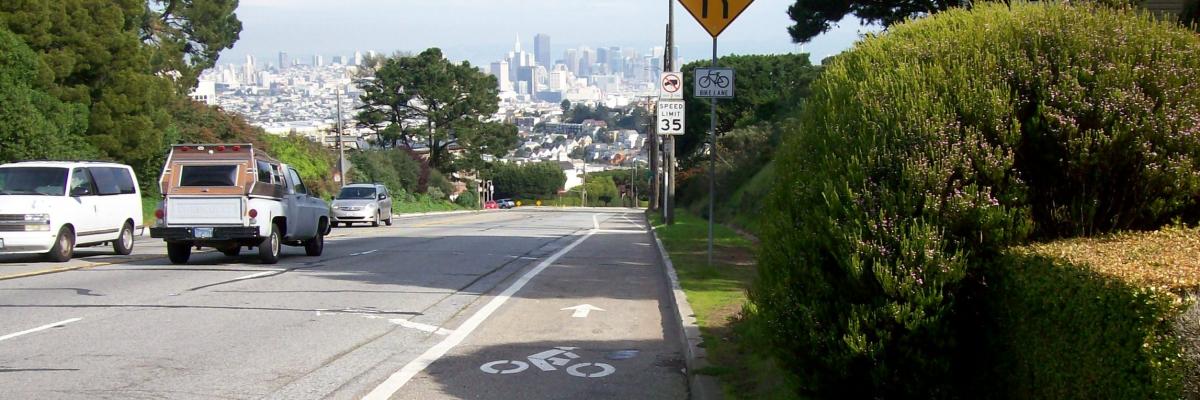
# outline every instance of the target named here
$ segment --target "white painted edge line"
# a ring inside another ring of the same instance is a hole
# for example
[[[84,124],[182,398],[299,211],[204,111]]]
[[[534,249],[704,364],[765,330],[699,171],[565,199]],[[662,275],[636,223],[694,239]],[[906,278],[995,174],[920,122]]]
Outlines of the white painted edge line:
[[[593,228],[595,230],[600,230],[600,225],[598,221],[598,214],[593,214],[592,218],[594,223]]]
[[[378,249],[374,249],[376,250],[372,250],[363,252],[348,254],[351,256],[357,256],[371,254],[379,251]]]
[[[74,318],[46,325],[45,325],[31,329],[6,335],[4,336],[0,336],[0,341],[2,341],[10,339],[24,335],[41,331],[64,325],[82,320],[82,318]]]
[[[390,319],[389,322],[404,327],[445,336],[454,332],[455,331],[431,325],[411,321],[404,319]]]
[[[435,345],[394,373],[386,380],[365,396],[362,400],[386,400],[396,393],[416,375],[463,341],[501,306],[530,281],[548,267],[591,236],[595,234],[594,229],[547,258],[522,276],[515,282],[481,308],[452,333]],[[593,221],[596,221],[596,215],[593,215]]]

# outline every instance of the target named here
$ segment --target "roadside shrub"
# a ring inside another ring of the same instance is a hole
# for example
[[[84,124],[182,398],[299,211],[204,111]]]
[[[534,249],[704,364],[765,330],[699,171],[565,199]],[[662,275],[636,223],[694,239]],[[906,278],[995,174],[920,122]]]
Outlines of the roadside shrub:
[[[453,193],[455,189],[453,184],[440,172],[435,169],[431,169],[429,177],[427,193],[432,197],[439,200],[447,199],[449,195]]]
[[[463,207],[470,209],[475,209],[479,208],[479,198],[475,191],[469,189],[461,194],[455,199],[455,203]]]
[[[336,192],[338,185],[333,180],[333,173],[336,169],[337,159],[320,144],[298,135],[278,136],[264,133],[258,136],[265,145],[265,151],[273,157],[295,168],[306,185],[313,195],[322,198],[326,198]]]
[[[422,170],[421,163],[410,156],[408,152],[392,149],[385,150],[368,150],[354,153],[350,158],[355,170],[352,180],[356,183],[381,183],[388,187],[390,191],[395,192],[419,193],[419,184]]]
[[[1033,237],[1048,238],[1157,226],[1176,217],[1194,222],[1200,206],[1200,35],[1133,11],[1053,3],[978,4],[972,11],[952,10],[891,27],[887,33],[867,38],[826,65],[776,161],[777,184],[766,209],[759,278],[750,295],[771,331],[783,365],[799,374],[809,391],[826,396],[916,398],[955,398],[973,382],[963,324],[973,321],[961,308],[979,286],[981,262]]]
[[[1073,263],[1055,255],[1076,252],[1059,246],[1043,246],[1039,248],[1019,248],[1007,252],[987,269],[986,313],[990,322],[987,344],[991,367],[988,392],[996,398],[1043,399],[1083,398],[1144,399],[1181,399],[1188,370],[1196,366],[1181,351],[1178,321],[1191,302],[1168,290],[1131,283],[1113,275],[1097,272],[1091,265]],[[1143,263],[1135,268],[1152,268]]]
[[[566,176],[556,162],[539,162],[520,165],[504,163],[494,165],[493,176],[496,198],[519,198],[530,199],[554,197],[566,182]]]

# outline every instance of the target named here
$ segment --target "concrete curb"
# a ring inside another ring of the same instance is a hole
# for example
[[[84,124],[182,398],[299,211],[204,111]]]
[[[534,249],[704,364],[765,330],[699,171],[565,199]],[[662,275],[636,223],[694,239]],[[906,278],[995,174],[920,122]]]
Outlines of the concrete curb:
[[[679,324],[682,343],[687,367],[685,372],[687,376],[689,389],[689,398],[695,400],[718,400],[723,398],[722,388],[715,377],[695,373],[708,365],[706,350],[702,347],[703,339],[699,328],[696,322],[695,314],[687,299],[680,285],[677,273],[661,240],[651,222],[647,220],[647,225],[653,235],[664,266],[663,271],[670,284],[673,297],[671,307],[675,312]]]

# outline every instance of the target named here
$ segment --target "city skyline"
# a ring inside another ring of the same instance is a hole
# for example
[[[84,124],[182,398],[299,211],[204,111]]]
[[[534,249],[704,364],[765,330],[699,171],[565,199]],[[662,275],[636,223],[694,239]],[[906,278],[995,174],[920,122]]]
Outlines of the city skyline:
[[[638,49],[641,53],[662,45],[667,14],[665,4],[652,7],[643,0],[564,1],[560,0],[502,0],[481,4],[459,0],[451,0],[428,4],[377,3],[364,0],[348,0],[335,7],[316,0],[243,0],[237,12],[243,23],[243,31],[236,47],[222,52],[221,63],[240,63],[248,53],[260,60],[270,60],[281,51],[300,57],[350,55],[355,51],[375,50],[386,55],[398,51],[415,53],[430,47],[439,47],[454,62],[470,61],[472,65],[483,67],[502,57],[518,36],[530,52],[537,47],[536,34],[542,33],[552,38],[549,51],[552,62],[558,60],[567,48],[610,46]],[[802,46],[792,43],[786,31],[791,22],[786,13],[790,0],[758,0],[722,35],[718,48],[719,54],[769,54],[807,52],[811,54],[814,62],[848,48],[864,32],[878,31],[877,27],[860,25],[857,20],[846,19],[830,32]],[[685,62],[711,57],[712,40],[682,7],[676,7],[676,41]],[[453,23],[442,22],[446,15],[455,15]],[[299,25],[320,29],[295,29]]]

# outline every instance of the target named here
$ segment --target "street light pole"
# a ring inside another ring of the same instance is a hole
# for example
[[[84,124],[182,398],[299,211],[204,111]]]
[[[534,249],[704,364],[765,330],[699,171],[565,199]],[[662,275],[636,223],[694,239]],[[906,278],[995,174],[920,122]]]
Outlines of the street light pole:
[[[336,139],[339,152],[338,167],[338,176],[342,187],[346,186],[344,145],[342,137],[343,130],[342,121],[340,87],[335,87],[336,108],[337,112],[336,127]]]

